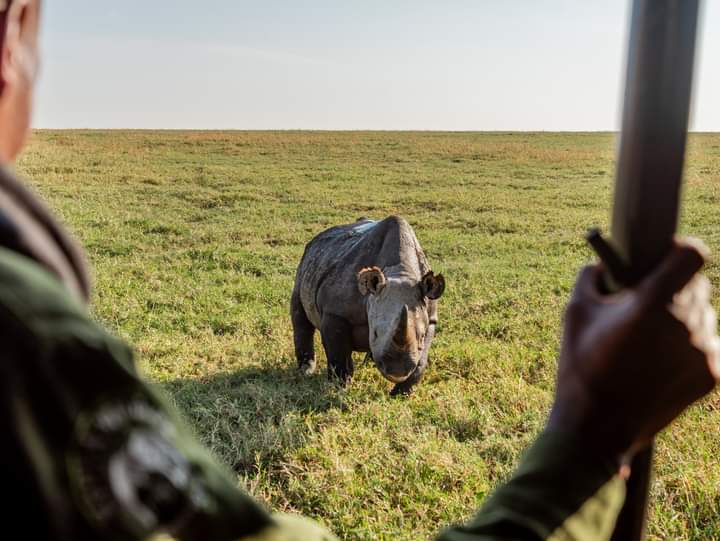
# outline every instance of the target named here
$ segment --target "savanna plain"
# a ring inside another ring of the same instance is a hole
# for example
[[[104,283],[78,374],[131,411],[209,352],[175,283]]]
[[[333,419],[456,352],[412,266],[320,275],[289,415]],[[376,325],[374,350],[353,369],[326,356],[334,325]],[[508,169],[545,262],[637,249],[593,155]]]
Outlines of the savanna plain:
[[[593,258],[582,237],[589,226],[608,227],[616,142],[615,134],[372,132],[248,132],[38,131],[16,167],[84,244],[94,271],[93,317],[135,346],[140,371],[170,397],[200,439],[251,494],[275,510],[309,515],[345,539],[427,540],[446,524],[469,519],[491,490],[509,476],[523,450],[541,429],[551,403],[562,313],[578,269]],[[319,372],[307,378],[296,373],[288,306],[295,270],[306,242],[325,228],[364,216],[378,218],[399,213],[411,223],[435,271],[444,273],[448,287],[440,302],[439,327],[426,377],[410,398],[389,398],[390,384],[357,353],[355,378],[346,390],[326,380],[324,355],[317,337]],[[650,539],[720,539],[720,397],[716,393],[693,408],[659,438],[649,526]],[[681,230],[704,239],[716,254],[720,253],[720,135],[694,134],[690,137]],[[716,287],[714,302],[720,301],[720,267],[713,261],[705,270]]]

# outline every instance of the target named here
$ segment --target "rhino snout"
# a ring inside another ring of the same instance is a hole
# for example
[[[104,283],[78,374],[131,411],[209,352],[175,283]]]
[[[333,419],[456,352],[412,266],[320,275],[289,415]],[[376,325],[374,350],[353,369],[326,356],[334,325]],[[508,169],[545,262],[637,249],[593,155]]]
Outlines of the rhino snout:
[[[386,378],[387,379],[393,383],[401,383],[407,380],[410,376],[412,372],[410,372],[410,373],[404,376],[400,377],[387,373],[383,373]]]
[[[394,383],[402,383],[410,377],[417,367],[417,363],[411,359],[405,359],[400,362],[393,360],[393,362],[383,362],[383,360],[377,361],[377,366],[378,368],[385,378]]]

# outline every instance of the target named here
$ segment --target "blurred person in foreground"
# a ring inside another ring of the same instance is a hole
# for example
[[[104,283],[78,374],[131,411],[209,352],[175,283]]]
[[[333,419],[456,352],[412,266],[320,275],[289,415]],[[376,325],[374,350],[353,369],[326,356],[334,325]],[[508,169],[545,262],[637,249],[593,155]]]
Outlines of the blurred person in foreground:
[[[332,534],[303,517],[272,515],[237,487],[233,476],[221,469],[195,441],[160,395],[138,377],[130,348],[104,331],[87,314],[90,284],[82,253],[39,201],[4,166],[0,170],[0,329],[3,347],[0,368],[0,399],[2,494],[5,528],[29,539],[150,539],[163,536],[192,540],[333,540]],[[613,296],[600,293],[601,267],[587,267],[580,275],[565,317],[555,399],[547,425],[526,454],[512,479],[494,492],[471,523],[442,531],[439,538],[447,541],[505,539],[608,539],[623,501],[627,466],[633,455],[691,404],[713,389],[718,375],[718,342],[708,280],[698,274],[707,254],[697,241],[681,240],[655,272],[635,288]],[[29,129],[38,59],[39,0],[0,1],[0,162],[11,165],[24,145]]]

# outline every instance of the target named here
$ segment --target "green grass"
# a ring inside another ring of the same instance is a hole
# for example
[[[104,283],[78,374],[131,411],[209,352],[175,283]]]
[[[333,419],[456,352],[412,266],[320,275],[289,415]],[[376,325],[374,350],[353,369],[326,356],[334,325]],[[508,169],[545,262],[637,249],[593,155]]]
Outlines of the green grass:
[[[492,488],[508,477],[521,452],[542,427],[552,397],[561,313],[579,267],[592,258],[582,236],[592,224],[607,228],[616,142],[611,134],[537,134],[405,133],[38,131],[17,167],[85,245],[95,271],[94,315],[107,326],[136,345],[141,370],[168,392],[202,440],[238,477],[238,483],[273,509],[306,514],[319,520],[345,539],[428,539],[444,525],[469,518]],[[440,324],[426,379],[409,399],[389,399],[390,384],[358,354],[356,377],[346,392],[325,381],[323,353],[318,374],[305,379],[295,372],[288,304],[296,266],[306,242],[324,228],[365,216],[380,218],[395,212],[410,220],[435,270],[445,274],[448,286],[440,306]],[[650,520],[651,539],[707,539],[720,537],[719,398],[715,394],[660,438]],[[720,136],[698,134],[691,137],[682,230],[705,239],[716,252],[720,251]],[[717,284],[720,268],[711,263],[707,273]]]

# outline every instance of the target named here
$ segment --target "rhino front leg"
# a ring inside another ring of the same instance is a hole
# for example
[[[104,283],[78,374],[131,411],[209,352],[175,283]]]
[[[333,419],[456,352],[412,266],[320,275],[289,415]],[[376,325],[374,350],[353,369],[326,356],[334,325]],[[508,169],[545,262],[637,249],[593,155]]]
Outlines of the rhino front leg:
[[[352,377],[354,370],[352,358],[352,327],[348,321],[343,318],[329,314],[325,314],[322,319],[320,330],[323,344],[328,362],[328,377],[331,378],[335,377],[339,379],[342,385],[346,385]]]
[[[423,347],[423,351],[416,368],[409,378],[402,382],[395,385],[390,392],[390,396],[407,395],[412,393],[414,386],[421,381],[428,364],[430,345],[434,337],[435,331],[435,325],[431,325],[428,329]]]
[[[314,346],[314,338],[315,328],[309,320],[307,316],[297,293],[294,290],[291,300],[291,316],[293,329],[295,352],[299,370],[303,373],[308,375],[314,372],[316,366]]]

